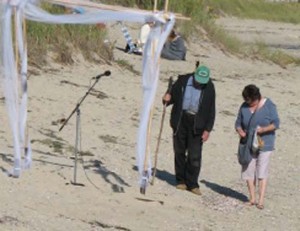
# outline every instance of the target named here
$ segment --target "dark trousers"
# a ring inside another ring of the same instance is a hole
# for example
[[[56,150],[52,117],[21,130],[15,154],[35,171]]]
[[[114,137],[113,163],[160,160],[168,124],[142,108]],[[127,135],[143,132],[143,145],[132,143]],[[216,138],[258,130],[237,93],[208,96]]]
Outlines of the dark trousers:
[[[194,134],[194,116],[188,114],[184,112],[181,121],[180,125],[177,132],[173,137],[173,145],[175,156],[175,174],[177,183],[185,183],[188,189],[199,188],[198,179],[200,172],[201,167],[202,151],[202,134]]]

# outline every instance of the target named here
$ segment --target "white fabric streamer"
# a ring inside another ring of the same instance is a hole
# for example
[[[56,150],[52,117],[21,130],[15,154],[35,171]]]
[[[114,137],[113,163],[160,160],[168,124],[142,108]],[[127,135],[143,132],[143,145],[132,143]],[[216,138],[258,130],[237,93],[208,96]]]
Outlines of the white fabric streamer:
[[[138,162],[140,178],[140,185],[144,184],[145,176],[145,171],[147,174],[146,178],[148,183],[151,174],[151,151],[146,148],[151,144],[147,144],[148,132],[149,121],[153,118],[150,118],[152,107],[154,101],[157,88],[158,81],[159,75],[159,64],[160,54],[164,44],[170,32],[174,25],[175,21],[174,17],[171,17],[169,23],[162,25],[157,23],[150,33],[144,49],[143,58],[143,107],[141,113],[141,118],[138,135],[137,148],[138,158]]]
[[[31,156],[31,146],[29,137],[27,137],[27,144],[25,135],[26,131],[27,111],[27,101],[28,97],[27,86],[27,49],[26,38],[23,38],[24,34],[23,21],[23,11],[18,10],[16,14],[17,26],[17,31],[18,49],[21,62],[21,68],[20,72],[21,82],[21,86],[22,96],[20,104],[19,124],[20,140],[21,144],[25,147],[24,151],[25,156],[23,168],[29,168],[31,164],[32,159]]]
[[[17,68],[15,64],[15,59],[13,51],[12,36],[11,30],[12,26],[12,6],[6,5],[4,12],[2,25],[3,27],[2,37],[3,35],[2,46],[3,51],[2,55],[4,71],[4,83],[3,85],[6,104],[9,116],[10,124],[12,130],[14,143],[14,167],[13,172],[9,173],[16,177],[20,176],[21,168],[21,153],[19,135],[19,116],[18,89]]]
[[[30,20],[39,22],[61,24],[93,24],[119,21],[123,22],[137,22],[143,24],[150,21],[155,23],[155,27],[151,29],[150,34],[146,43],[143,55],[143,71],[142,75],[143,81],[143,90],[144,94],[143,101],[143,107],[141,111],[141,119],[138,132],[137,145],[137,163],[139,171],[139,184],[144,178],[143,173],[147,169],[147,180],[151,175],[151,160],[150,151],[147,146],[148,133],[148,128],[152,109],[157,87],[159,75],[159,63],[160,55],[163,45],[175,23],[174,14],[170,14],[167,21],[163,12],[154,13],[143,11],[137,11],[133,10],[127,11],[119,11],[95,9],[87,11],[81,14],[54,15],[47,12],[40,8],[37,1],[33,0],[2,1],[0,10],[2,35],[1,40],[1,47],[2,61],[0,69],[1,78],[3,81],[3,86],[10,123],[13,134],[14,146],[14,169],[12,174],[17,177],[21,174],[21,148],[26,146],[26,140],[25,133],[27,114],[27,99],[28,95],[27,88],[27,53],[26,40],[23,36],[22,22],[24,18]],[[16,34],[17,38],[19,55],[21,64],[20,77],[20,81],[18,78],[18,72],[13,51],[12,36],[11,32],[13,11],[16,15]],[[29,140],[27,140],[27,145],[24,167],[29,167],[31,162],[31,150]],[[18,91],[19,81],[21,84],[21,100]]]

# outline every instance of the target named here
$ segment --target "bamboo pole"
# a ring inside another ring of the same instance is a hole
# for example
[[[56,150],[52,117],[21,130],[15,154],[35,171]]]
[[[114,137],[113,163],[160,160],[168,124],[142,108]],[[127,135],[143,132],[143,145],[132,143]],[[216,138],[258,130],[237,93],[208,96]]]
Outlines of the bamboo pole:
[[[14,42],[15,62],[15,64],[16,72],[12,74],[14,75],[14,74],[18,75],[13,77],[15,86],[17,86],[17,88],[13,90],[15,94],[15,101],[17,102],[14,102],[16,106],[17,118],[15,122],[17,131],[19,131],[19,116],[18,111],[19,113],[19,92],[18,85],[19,87],[18,80],[19,58],[18,39],[17,35],[18,27],[17,13],[17,9],[18,8],[14,7],[14,22],[13,26],[14,32],[13,36]],[[15,149],[14,160],[14,167],[13,171],[12,176],[18,178],[20,175],[20,163],[21,157],[19,154],[19,149],[17,152]],[[15,137],[13,138],[15,139],[19,139],[19,136]]]
[[[129,12],[152,13],[152,12],[147,10],[135,9],[119,6],[113,5],[109,5],[93,2],[86,0],[51,0],[51,2],[53,2],[57,4],[60,4],[72,6],[80,6],[84,7],[100,9],[105,10]]]
[[[60,4],[68,6],[74,6],[72,7],[78,6],[90,8],[92,8],[104,10],[119,11],[136,13],[137,12],[145,14],[149,14],[153,13],[153,12],[146,10],[137,9],[133,9],[125,7],[112,5],[107,5],[99,3],[93,2],[86,0],[51,0],[52,3]],[[178,13],[174,13],[176,19],[185,20],[190,20],[190,18],[188,17],[186,17]],[[157,10],[157,4],[157,2],[156,4],[156,7],[153,8]]]
[[[23,16],[23,23],[22,21],[23,31],[23,36],[24,46],[24,50],[28,49],[27,48],[27,29],[26,20]]]
[[[157,0],[155,0],[154,3],[153,13],[154,12],[158,11],[157,10]]]
[[[23,44],[24,53],[27,49],[27,26],[25,17],[23,16],[22,26],[23,28],[23,43],[24,45]],[[25,133],[24,140],[24,152],[26,158],[28,154],[29,133],[28,128],[28,124],[26,123]],[[28,79],[27,75],[28,76],[26,72],[26,81],[28,80],[27,77]],[[27,92],[27,89],[26,90]]]
[[[142,184],[140,188],[140,193],[145,194],[146,192],[147,183],[148,183],[147,179],[149,175],[148,168],[148,160],[150,153],[150,143],[151,127],[152,123],[153,109],[153,104],[150,111],[150,113],[147,126],[147,130],[146,145],[144,160],[143,167],[143,175]]]
[[[18,28],[17,19],[17,11],[15,6],[14,8],[14,35],[15,51],[15,63],[17,72],[18,74],[19,55],[18,45],[17,32]]]
[[[151,142],[150,142],[152,122],[153,115],[154,109],[154,101],[151,106],[150,113],[148,120],[147,129],[146,145],[145,156],[144,160],[143,173],[144,177],[148,177],[148,163],[147,163],[150,153],[150,146]],[[154,40],[151,45],[151,55],[152,59],[154,59],[157,46],[157,40]],[[143,182],[143,187],[140,188],[140,192],[143,194],[145,194],[146,188],[146,183],[148,182]],[[151,75],[150,77],[152,77]]]
[[[148,166],[147,159],[149,158],[150,148],[150,140],[151,134],[152,120],[154,108],[153,110],[153,104],[150,111],[150,114],[147,127],[147,133],[146,146],[146,150],[144,162],[144,166],[143,167],[144,171],[147,171],[148,170]]]
[[[169,0],[165,0],[165,6],[164,11],[167,12],[168,12]]]
[[[17,10],[15,6],[14,8],[14,38],[15,58],[15,62],[17,78],[15,79],[16,83],[15,82],[16,86],[19,86],[18,82],[19,70],[19,53],[18,40],[17,36],[18,30],[17,13]],[[16,92],[16,105],[18,108],[19,102],[19,87],[17,87]],[[17,125],[18,127],[19,130],[19,125]],[[18,112],[18,109],[17,110]]]

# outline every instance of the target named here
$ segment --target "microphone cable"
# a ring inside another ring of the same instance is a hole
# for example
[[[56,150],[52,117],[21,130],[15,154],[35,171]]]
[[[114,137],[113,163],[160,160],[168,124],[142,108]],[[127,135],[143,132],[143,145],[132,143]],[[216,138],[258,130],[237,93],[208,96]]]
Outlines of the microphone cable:
[[[84,161],[85,163],[83,156],[81,152],[82,148],[82,145],[81,140],[82,142],[81,133],[81,123],[79,123],[79,150],[77,150],[79,155],[81,158],[81,164],[87,180],[97,189],[100,190],[100,189],[90,178],[87,173],[86,169],[84,165]]]

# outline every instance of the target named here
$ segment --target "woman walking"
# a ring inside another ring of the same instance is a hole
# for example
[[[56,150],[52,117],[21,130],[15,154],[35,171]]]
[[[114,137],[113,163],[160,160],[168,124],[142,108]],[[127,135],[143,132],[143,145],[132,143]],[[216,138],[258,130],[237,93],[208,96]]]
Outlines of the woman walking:
[[[235,124],[235,128],[240,137],[241,138],[245,138],[249,129],[255,129],[258,136],[261,140],[261,144],[258,150],[252,153],[252,161],[247,165],[242,167],[242,179],[246,180],[249,193],[249,205],[256,205],[257,208],[262,209],[264,208],[264,198],[266,189],[268,174],[270,159],[274,149],[275,139],[275,130],[279,128],[279,124],[280,122],[275,104],[268,98],[262,97],[259,88],[256,86],[251,84],[246,86],[243,90],[242,94],[244,101],[239,109]],[[256,200],[256,183],[258,179],[259,197],[257,202]]]

